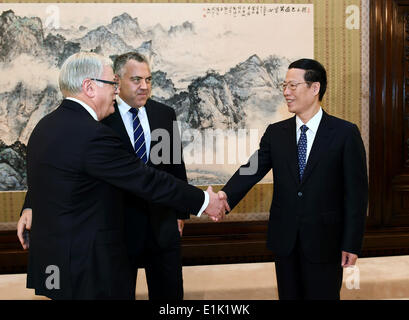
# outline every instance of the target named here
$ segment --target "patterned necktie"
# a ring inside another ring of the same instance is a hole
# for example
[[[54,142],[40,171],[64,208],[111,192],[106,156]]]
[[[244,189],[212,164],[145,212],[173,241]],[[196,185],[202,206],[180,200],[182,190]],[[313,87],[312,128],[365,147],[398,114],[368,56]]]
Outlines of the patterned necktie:
[[[303,125],[299,128],[301,129],[301,134],[298,143],[298,155],[299,171],[300,181],[302,181],[302,179],[304,171],[306,165],[307,145],[307,141],[306,132],[309,128],[305,125]]]
[[[133,116],[133,125],[134,143],[134,147],[136,155],[145,163],[147,163],[147,157],[145,139],[143,129],[139,119],[138,114],[139,110],[135,108],[130,108],[129,112],[131,112]]]

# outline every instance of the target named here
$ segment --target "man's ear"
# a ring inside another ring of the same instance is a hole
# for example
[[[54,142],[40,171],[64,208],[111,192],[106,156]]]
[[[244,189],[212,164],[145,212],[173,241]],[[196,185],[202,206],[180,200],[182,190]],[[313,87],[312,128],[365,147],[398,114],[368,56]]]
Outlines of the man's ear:
[[[95,87],[94,83],[89,79],[84,79],[82,83],[82,90],[86,96],[90,98],[94,98],[96,94]]]
[[[120,84],[121,86],[120,76],[117,74],[115,74],[114,77],[114,81],[118,83],[118,93],[120,90]]]
[[[320,89],[320,84],[319,82],[315,82],[310,86],[312,86],[314,95],[319,95]]]

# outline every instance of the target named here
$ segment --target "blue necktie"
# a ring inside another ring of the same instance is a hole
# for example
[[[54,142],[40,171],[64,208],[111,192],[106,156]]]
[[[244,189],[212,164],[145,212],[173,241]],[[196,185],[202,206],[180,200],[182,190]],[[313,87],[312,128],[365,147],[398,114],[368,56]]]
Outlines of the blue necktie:
[[[298,143],[298,155],[299,171],[300,181],[302,181],[303,173],[304,175],[304,170],[306,165],[307,145],[307,141],[306,132],[309,128],[305,125],[303,125],[299,128],[301,129],[301,134]]]
[[[135,108],[130,108],[129,112],[131,112],[133,116],[133,123],[134,143],[134,147],[136,155],[145,163],[147,163],[147,159],[146,146],[144,134],[142,126],[139,119],[138,114],[139,110]]]

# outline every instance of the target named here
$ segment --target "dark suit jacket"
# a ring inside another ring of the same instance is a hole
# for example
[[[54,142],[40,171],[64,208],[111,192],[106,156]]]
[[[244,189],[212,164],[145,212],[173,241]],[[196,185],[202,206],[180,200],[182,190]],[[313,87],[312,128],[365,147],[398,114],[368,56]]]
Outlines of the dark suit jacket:
[[[177,211],[173,208],[151,203],[128,192],[124,192],[124,199],[125,226],[126,236],[126,242],[128,249],[131,254],[139,254],[144,248],[144,242],[151,226],[156,240],[162,248],[169,247],[180,239],[177,223],[177,219],[189,219],[189,213]],[[159,148],[165,144],[170,148],[166,155],[160,152],[158,156],[164,156],[164,161],[158,164],[153,164],[151,157],[146,165],[164,171],[182,180],[187,182],[186,169],[181,157],[182,151],[179,132],[172,127],[177,118],[173,109],[161,103],[148,99],[145,107],[147,114],[150,127],[151,133],[158,129],[164,130],[170,136],[156,140],[152,139],[150,148],[157,155],[156,147]],[[131,143],[117,105],[115,103],[115,113],[101,121],[112,128],[120,137],[129,151],[135,153]],[[177,146],[175,151],[174,145]]]
[[[261,140],[259,149],[251,158],[258,160],[258,169],[254,175],[242,175],[237,171],[223,189],[228,196],[230,205],[234,207],[257,182],[271,169],[273,170],[274,190],[269,219],[267,245],[277,256],[287,256],[293,248],[298,234],[305,254],[313,262],[340,262],[341,250],[359,254],[362,244],[368,197],[368,186],[365,151],[359,131],[356,125],[329,115],[324,112],[308,159],[302,182],[299,181],[296,139],[296,124],[295,117],[268,126]]]
[[[137,196],[156,203],[169,206],[181,211],[199,212],[204,200],[204,192],[165,173],[148,167],[136,158],[135,154],[128,151],[117,134],[108,127],[94,120],[82,106],[69,100],[64,100],[59,108],[43,118],[33,130],[27,146],[27,163],[28,193],[25,206],[33,208],[33,218],[31,231],[27,285],[36,289],[36,294],[46,295],[51,298],[68,299],[98,299],[133,298],[132,281],[123,236],[122,189],[132,192]],[[59,267],[59,289],[49,289],[46,285],[50,275],[45,272],[50,264]]]

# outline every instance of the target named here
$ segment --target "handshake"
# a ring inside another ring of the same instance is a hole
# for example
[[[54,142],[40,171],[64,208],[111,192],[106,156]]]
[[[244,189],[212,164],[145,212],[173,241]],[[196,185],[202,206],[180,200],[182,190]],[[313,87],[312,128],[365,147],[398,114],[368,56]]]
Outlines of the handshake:
[[[207,207],[204,212],[204,214],[207,214],[212,220],[216,222],[223,219],[225,216],[226,211],[230,213],[231,210],[227,201],[227,196],[225,192],[221,191],[217,193],[213,192],[213,190],[211,186],[209,186],[206,191],[209,195],[209,203]]]

